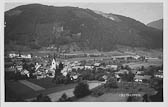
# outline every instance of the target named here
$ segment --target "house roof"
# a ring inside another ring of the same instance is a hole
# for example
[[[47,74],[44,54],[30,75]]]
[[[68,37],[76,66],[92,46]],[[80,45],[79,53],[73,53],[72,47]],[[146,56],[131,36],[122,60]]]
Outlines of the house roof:
[[[143,76],[139,75],[135,75],[134,79],[139,79],[143,80],[144,79],[148,80],[152,77],[149,75],[145,75]]]
[[[121,74],[126,73],[130,72],[129,71],[125,69],[123,69],[117,72],[116,73],[120,74],[121,72]]]

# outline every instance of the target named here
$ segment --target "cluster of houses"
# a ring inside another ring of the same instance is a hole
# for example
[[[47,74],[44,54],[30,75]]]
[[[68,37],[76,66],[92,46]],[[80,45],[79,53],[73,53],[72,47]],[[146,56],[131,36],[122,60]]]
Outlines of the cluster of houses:
[[[120,81],[121,79],[120,74],[127,74],[130,72],[126,69],[122,69],[118,70],[119,66],[116,64],[103,64],[100,62],[95,60],[91,62],[93,63],[88,63],[82,64],[81,61],[70,61],[64,60],[64,61],[60,63],[63,64],[63,69],[61,69],[61,72],[63,76],[67,76],[67,74],[70,74],[73,79],[77,79],[79,75],[77,72],[73,72],[75,69],[75,71],[82,70],[87,70],[85,69],[93,70],[93,69],[97,70],[99,69],[106,70],[111,69],[109,70],[115,71],[115,77]],[[45,78],[47,77],[54,78],[56,71],[57,73],[56,69],[59,67],[60,61],[57,61],[54,57],[50,63],[49,61],[50,65],[48,66],[44,64],[35,63],[35,64],[32,69],[34,69],[34,71],[33,75],[36,76],[37,79]],[[28,69],[24,69],[22,63],[14,65],[12,65],[9,67],[5,67],[5,70],[8,71],[9,69],[13,69],[14,72],[20,72],[21,75],[27,75],[27,77],[30,77],[30,73]],[[127,55],[123,56],[113,56],[112,55],[111,60],[117,61],[115,60],[138,60],[142,58],[144,58],[138,55]],[[147,75],[143,75],[144,73],[144,71],[140,71],[136,70],[133,73],[135,74],[134,81],[139,82],[143,82],[143,80],[150,80],[151,76]],[[25,55],[13,54],[9,54],[9,58],[27,58],[31,59],[32,58],[31,54]],[[156,75],[155,73],[155,77],[162,78],[163,78],[163,73],[161,69]]]
[[[32,58],[32,55],[30,54],[19,54],[15,53],[11,53],[7,56],[10,58],[28,58],[28,59]]]

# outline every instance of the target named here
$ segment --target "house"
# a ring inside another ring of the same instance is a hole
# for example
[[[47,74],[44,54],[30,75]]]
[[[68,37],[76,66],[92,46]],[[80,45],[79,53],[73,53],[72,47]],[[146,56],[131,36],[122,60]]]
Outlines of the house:
[[[109,69],[117,70],[118,66],[116,65],[107,65],[106,68]]]
[[[80,69],[80,70],[84,69],[84,66],[75,66],[71,68],[77,70]]]
[[[105,81],[106,84],[108,77],[107,75],[103,75],[102,77]]]
[[[94,66],[96,67],[98,67],[102,64],[100,63],[95,63]]]
[[[62,75],[65,76],[70,72],[72,71],[72,67],[69,65],[65,66],[61,71]]]
[[[137,60],[141,57],[139,55],[131,56],[135,59]]]
[[[41,66],[41,64],[40,66],[37,62],[35,66],[35,71],[37,71]]]
[[[115,74],[115,78],[116,78],[118,82],[121,82],[121,76],[120,78],[119,74]]]
[[[17,65],[16,68],[16,70],[21,71],[23,70],[23,66],[21,65]]]
[[[144,71],[138,71],[137,70],[136,75],[140,75],[144,74]]]
[[[138,82],[149,81],[151,78],[151,76],[147,75],[142,76],[140,75],[135,75],[134,80],[134,81]]]
[[[9,56],[9,58],[12,58],[19,57],[19,54],[14,53],[10,53]]]
[[[70,74],[71,80],[75,80],[78,79],[79,75],[79,74],[72,72]]]
[[[30,54],[26,55],[21,55],[21,58],[30,58],[28,59],[32,58],[32,55]]]
[[[158,78],[163,78],[163,74],[155,74],[154,76]]]
[[[21,71],[20,74],[23,75],[27,75],[27,77],[30,77],[30,74],[28,70],[25,69]]]
[[[163,78],[163,73],[160,69],[158,72],[154,74],[154,77],[159,78]]]
[[[85,70],[88,69],[92,70],[93,68],[93,66],[85,65],[84,68]]]
[[[48,77],[53,78],[55,77],[55,70],[47,70],[46,74],[47,74]]]
[[[124,73],[128,74],[129,72],[129,71],[125,69],[121,69],[120,71],[114,73],[117,74],[126,74]]]

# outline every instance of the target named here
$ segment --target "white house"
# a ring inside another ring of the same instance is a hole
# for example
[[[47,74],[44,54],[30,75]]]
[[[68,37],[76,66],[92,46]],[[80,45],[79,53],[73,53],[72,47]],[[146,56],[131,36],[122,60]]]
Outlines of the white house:
[[[25,71],[24,69],[21,73],[21,75],[27,75],[27,77],[30,77],[29,71],[25,69]]]
[[[139,75],[144,74],[144,71],[137,71],[136,74]]]
[[[118,66],[116,65],[107,65],[106,68],[111,68],[109,69],[117,70]]]
[[[151,78],[151,76],[147,75],[142,76],[138,75],[135,75],[134,80],[134,81],[138,82],[142,82],[144,80],[150,80]]]
[[[31,54],[27,54],[29,55],[21,55],[21,58],[30,58],[28,59],[32,58]]]
[[[19,65],[21,66],[17,65],[19,66],[16,66],[16,68],[18,71],[22,71],[23,70],[23,66]]]
[[[155,74],[154,76],[158,78],[163,78],[163,75],[159,74]]]
[[[11,53],[9,55],[10,58],[19,57],[19,54]]]
[[[69,72],[73,71],[72,70],[71,66],[69,65],[65,66],[61,71],[61,72],[65,77],[68,73]]]
[[[96,67],[100,66],[101,63],[95,63],[94,66],[96,66]]]

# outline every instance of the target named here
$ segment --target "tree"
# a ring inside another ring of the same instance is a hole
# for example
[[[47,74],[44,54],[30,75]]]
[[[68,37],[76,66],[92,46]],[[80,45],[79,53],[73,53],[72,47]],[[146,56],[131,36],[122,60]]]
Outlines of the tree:
[[[89,94],[90,94],[89,85],[85,82],[82,82],[78,83],[78,84],[75,88],[74,93],[75,97],[80,98],[85,96]]]
[[[127,102],[136,102],[136,98],[133,96],[129,96],[127,100]]]
[[[150,82],[150,86],[153,88],[157,91],[157,94],[150,96],[150,100],[154,102],[162,102],[163,100],[163,79],[155,78],[153,78]]]
[[[23,69],[24,69],[28,70],[29,68],[28,64],[25,62],[23,62]]]
[[[62,94],[61,99],[60,97],[58,101],[63,102],[67,101],[68,97],[67,97],[66,93],[63,93],[63,96]]]
[[[47,96],[42,95],[44,94],[39,94],[36,99],[35,101],[38,102],[51,102],[51,99]]]
[[[104,86],[106,87],[104,88],[118,88],[117,81],[115,78],[109,78]]]
[[[62,70],[64,66],[61,61],[59,64],[59,69]]]
[[[156,78],[152,78],[154,79],[151,79],[150,83],[150,87],[155,89],[157,91],[162,88],[163,88],[163,79]]]
[[[129,71],[131,70],[131,69],[128,64],[127,66],[126,64],[125,69]]]
[[[141,66],[140,71],[144,71],[145,69],[145,67],[143,66]]]
[[[150,100],[153,102],[163,102],[163,88],[160,88],[157,93],[157,94],[150,96]]]
[[[135,75],[131,72],[127,73],[129,74],[126,73],[122,75],[122,80],[129,81],[127,82],[132,82],[134,78]]]
[[[149,102],[148,97],[147,93],[146,95],[145,93],[143,96],[143,102]]]

